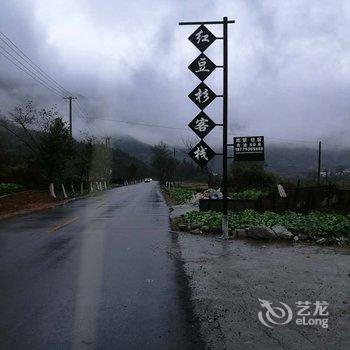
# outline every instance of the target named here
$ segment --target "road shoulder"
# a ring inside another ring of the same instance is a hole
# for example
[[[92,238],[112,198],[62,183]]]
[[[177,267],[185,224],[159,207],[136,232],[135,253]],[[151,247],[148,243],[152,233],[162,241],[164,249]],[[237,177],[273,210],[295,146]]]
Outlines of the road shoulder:
[[[29,190],[5,196],[0,198],[0,220],[19,216],[51,209],[55,207],[69,203],[73,201],[99,195],[106,191],[99,192],[89,193],[70,198],[65,199],[59,198],[54,198],[49,195],[48,191],[33,190]]]
[[[199,316],[202,335],[210,349],[314,349],[347,348],[350,343],[350,327],[347,317],[349,311],[350,279],[350,248],[325,247],[276,243],[265,245],[260,242],[240,240],[222,241],[212,236],[201,236],[179,233],[179,243],[186,273],[191,281],[192,296],[196,312]],[[294,323],[270,329],[260,323],[257,316],[260,309],[259,298],[284,303],[293,306],[298,300],[305,301],[325,300],[330,304],[329,329],[313,326],[299,326]]]

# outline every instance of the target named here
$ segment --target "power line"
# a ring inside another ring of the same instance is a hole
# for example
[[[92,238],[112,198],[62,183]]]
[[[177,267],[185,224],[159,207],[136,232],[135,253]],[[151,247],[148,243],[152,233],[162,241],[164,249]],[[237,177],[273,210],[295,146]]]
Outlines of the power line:
[[[44,82],[43,82],[29,71],[27,71],[17,64],[9,57],[3,52],[1,50],[0,53],[2,55],[9,61],[19,69],[29,76],[34,80],[44,87],[45,87],[58,96],[62,98],[65,97],[59,93],[51,87]]]
[[[25,69],[32,74],[43,83],[50,87],[50,88],[54,90],[59,94],[61,94],[61,91],[54,87],[55,86],[50,85],[44,80],[34,72],[30,69],[13,55],[12,53],[7,50],[2,46],[0,44],[0,49],[1,49],[15,60]]]
[[[141,122],[132,122],[123,120],[119,120],[104,118],[97,118],[87,117],[90,119],[95,119],[109,121],[120,123],[124,123],[127,124],[144,126],[151,127],[164,128],[169,129],[180,130],[189,131],[188,129],[176,127],[160,125],[152,124]]]
[[[61,85],[58,82],[42,69],[32,60],[4,33],[0,31],[0,33],[6,40],[0,37],[1,42],[2,41],[13,51],[24,61],[30,65],[37,73],[50,82],[55,85],[57,89],[58,89],[65,94],[71,95],[71,93]]]
[[[123,120],[119,120],[107,118],[94,118],[89,116],[85,116],[89,119],[95,119],[109,121],[118,123],[122,123],[139,126],[144,126],[148,127],[161,128],[191,132],[192,131],[187,128],[183,128],[171,126],[153,124],[149,123],[141,122],[135,122]],[[309,144],[318,145],[318,141],[314,141],[295,139],[287,139],[275,137],[265,137],[266,139],[274,141],[295,143],[294,142]],[[344,146],[327,143],[326,144],[328,145],[336,148],[340,148],[344,149]],[[229,133],[228,135],[232,137],[235,136],[239,136],[241,135]],[[222,131],[212,131],[217,133]]]
[[[81,105],[81,104],[77,98],[75,101],[81,116],[84,117],[81,119],[86,119],[87,121],[88,122],[86,124],[92,134],[93,134],[93,132],[90,127],[91,126],[95,131],[95,133],[103,134],[107,134],[105,130],[98,129],[94,124],[89,125],[91,124],[88,121],[89,120],[93,120],[98,118],[96,118],[90,117],[90,116],[85,107]]]
[[[65,89],[58,84],[55,80],[46,73],[31,60],[15,43],[2,32],[0,30],[0,33],[3,37],[0,36],[0,40],[9,48],[9,50],[2,46],[0,46],[0,53],[9,61],[19,69],[25,73],[37,82],[48,89],[52,92],[61,97],[65,94]],[[54,86],[52,82],[54,82]]]
[[[93,124],[86,123],[86,125],[89,130],[92,136],[95,133],[97,133],[97,130]],[[78,110],[78,114],[79,112],[78,117],[79,117],[83,120],[85,120],[86,117],[85,116],[79,106],[77,104]],[[91,127],[94,128],[94,132],[91,128]]]
[[[65,95],[72,96],[73,94],[56,81],[54,78],[47,73],[41,68],[27,55],[4,33],[0,30],[0,40],[8,47],[6,48],[0,45],[0,54],[6,58],[10,62],[20,70],[26,74],[42,86],[46,88],[56,95],[61,98],[65,98]],[[82,116],[87,115],[87,111],[83,111],[83,108],[79,102],[78,107]],[[89,125],[87,124],[88,127],[93,135]]]

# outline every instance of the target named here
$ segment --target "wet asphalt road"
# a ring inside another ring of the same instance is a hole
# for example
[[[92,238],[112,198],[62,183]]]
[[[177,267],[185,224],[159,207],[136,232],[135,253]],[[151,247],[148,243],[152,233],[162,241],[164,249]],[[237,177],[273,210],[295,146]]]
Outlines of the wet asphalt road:
[[[169,253],[169,249],[176,249],[177,239],[168,229],[168,209],[161,196],[156,183],[145,183],[111,190],[97,196],[79,200],[42,212],[0,221],[0,349],[198,349],[204,348],[198,333],[198,326],[191,303],[188,282],[185,276],[181,259]]]

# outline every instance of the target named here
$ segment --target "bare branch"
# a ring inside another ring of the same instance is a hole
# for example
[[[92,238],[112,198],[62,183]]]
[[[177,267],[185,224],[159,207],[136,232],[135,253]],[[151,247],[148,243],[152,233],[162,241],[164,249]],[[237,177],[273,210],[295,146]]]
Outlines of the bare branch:
[[[1,119],[0,122],[0,126],[1,126],[7,130],[9,132],[15,136],[23,143],[32,151],[35,153],[36,151],[33,147],[20,136],[15,132],[8,127]]]

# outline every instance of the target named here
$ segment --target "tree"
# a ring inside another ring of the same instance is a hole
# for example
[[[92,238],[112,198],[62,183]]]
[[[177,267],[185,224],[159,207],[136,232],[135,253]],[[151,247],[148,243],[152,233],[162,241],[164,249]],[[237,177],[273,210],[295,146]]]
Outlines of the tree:
[[[59,116],[52,121],[48,127],[48,132],[43,133],[40,138],[40,150],[38,155],[40,164],[45,171],[49,182],[59,181],[62,183],[64,180],[64,172],[68,159],[72,159],[72,141],[70,136],[69,129],[66,124]]]
[[[18,104],[12,111],[9,111],[7,117],[1,114],[1,126],[17,138],[20,142],[26,146],[27,150],[33,153],[37,153],[39,150],[39,146],[34,134],[34,129],[37,123],[38,119],[38,115],[36,110],[33,105],[32,101],[28,101],[25,105]]]
[[[248,189],[256,189],[260,190],[267,191],[271,190],[277,183],[278,179],[276,175],[272,173],[265,171],[263,165],[256,163],[251,164],[242,162],[234,162],[231,167],[229,185],[234,191],[242,191]]]
[[[130,180],[130,179],[150,177],[151,176],[150,169],[148,165],[142,161],[117,148],[112,148],[112,160],[111,164],[112,168],[112,176],[113,182],[118,183],[122,183],[126,180]],[[136,168],[136,174],[135,170],[134,165]]]
[[[164,182],[173,179],[174,175],[174,172],[176,168],[177,162],[172,155],[168,147],[165,143],[161,142],[157,145],[152,147],[151,151],[152,155],[151,163],[154,173],[160,182]]]
[[[53,187],[51,183],[56,180],[60,180],[63,184],[64,176],[64,171],[68,160],[72,155],[71,139],[67,127],[58,113],[55,106],[51,108],[44,108],[37,110],[31,101],[27,101],[24,105],[18,104],[12,111],[8,112],[8,116],[1,121],[1,126],[14,136],[25,146],[28,153],[27,163],[33,159],[50,184],[51,193],[53,194]]]
[[[137,175],[137,170],[138,170],[136,165],[133,163],[132,163],[128,166],[127,171],[127,178],[130,182],[130,180],[135,180]]]
[[[79,178],[80,182],[89,182],[90,180],[91,165],[92,161],[93,147],[93,138],[87,138],[86,140],[75,143],[75,153],[74,162],[76,173]]]
[[[90,176],[96,181],[105,180],[109,181],[110,173],[111,168],[112,170],[112,159],[111,150],[102,142],[95,139],[92,144],[92,154],[90,172]]]

